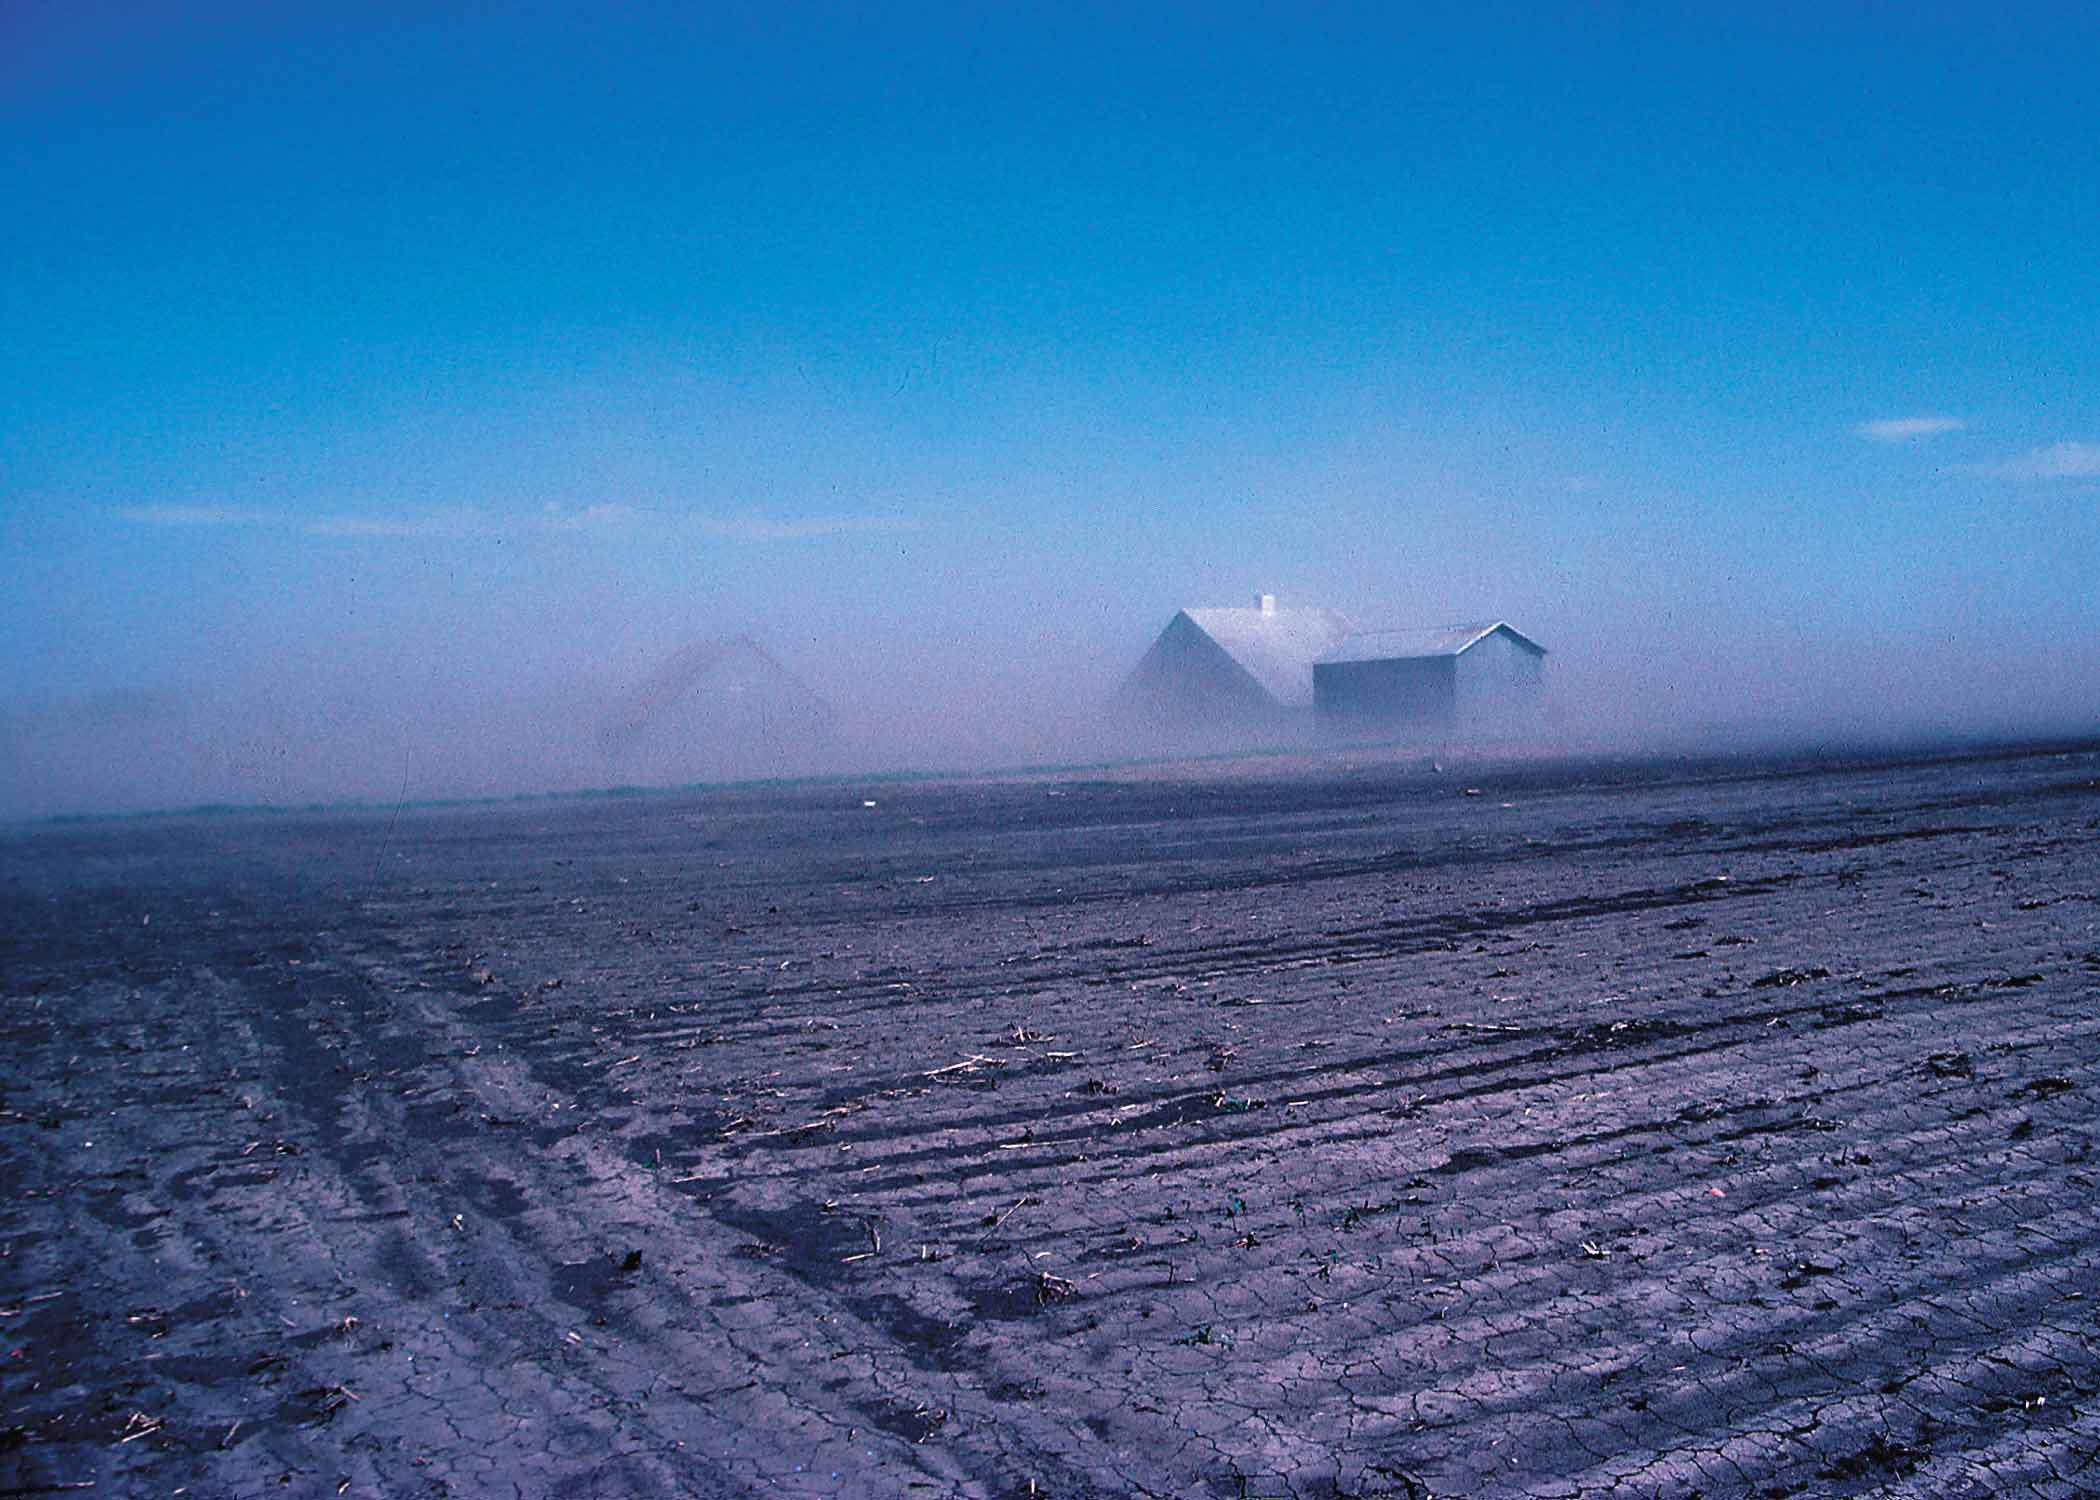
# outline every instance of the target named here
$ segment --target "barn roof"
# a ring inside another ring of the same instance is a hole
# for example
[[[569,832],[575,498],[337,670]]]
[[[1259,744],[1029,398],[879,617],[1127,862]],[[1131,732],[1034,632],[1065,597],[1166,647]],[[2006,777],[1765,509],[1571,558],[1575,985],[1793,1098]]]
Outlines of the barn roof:
[[[1314,608],[1274,609],[1217,607],[1184,609],[1183,613],[1279,703],[1288,707],[1307,707],[1313,703],[1312,664],[1354,631],[1353,622],[1337,611]]]
[[[1500,620],[1434,627],[1354,632],[1332,645],[1317,658],[1322,664],[1339,664],[1386,660],[1457,656],[1497,632],[1505,633],[1520,645],[1542,656],[1546,649]]]
[[[600,725],[600,741],[611,747],[631,741],[680,701],[714,687],[728,697],[761,696],[785,710],[799,713],[816,723],[831,717],[831,707],[749,637],[742,635],[694,643],[676,652],[616,706]]]

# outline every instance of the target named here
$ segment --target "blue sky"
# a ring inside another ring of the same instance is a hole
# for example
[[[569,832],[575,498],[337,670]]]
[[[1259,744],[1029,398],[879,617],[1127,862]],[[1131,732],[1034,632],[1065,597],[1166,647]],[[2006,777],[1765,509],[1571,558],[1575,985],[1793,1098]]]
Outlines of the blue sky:
[[[2074,6],[554,6],[62,5],[20,0],[0,10],[0,636],[6,702],[144,685],[203,693],[282,677],[502,685],[522,673],[604,671],[690,638],[748,629],[831,693],[1043,678],[1060,659],[1112,678],[1178,606],[1277,593],[1400,624],[1503,615],[1547,641],[1574,681],[1655,701],[1734,688],[1793,708],[1814,705],[1851,660],[1886,678],[1919,661],[1947,704],[2100,690],[2100,150],[2100,11]],[[2007,658],[2051,663],[2007,687]]]

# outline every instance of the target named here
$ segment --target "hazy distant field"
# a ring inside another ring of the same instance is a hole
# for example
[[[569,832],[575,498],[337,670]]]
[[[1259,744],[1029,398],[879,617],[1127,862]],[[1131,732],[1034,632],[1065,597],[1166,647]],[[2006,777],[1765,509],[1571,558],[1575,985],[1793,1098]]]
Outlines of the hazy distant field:
[[[2100,749],[1960,757],[1434,774],[1361,761],[1161,773],[556,802],[466,811],[144,820],[14,831],[0,851],[0,1492],[133,1494],[1098,1496],[2069,1495],[2100,1493]]]

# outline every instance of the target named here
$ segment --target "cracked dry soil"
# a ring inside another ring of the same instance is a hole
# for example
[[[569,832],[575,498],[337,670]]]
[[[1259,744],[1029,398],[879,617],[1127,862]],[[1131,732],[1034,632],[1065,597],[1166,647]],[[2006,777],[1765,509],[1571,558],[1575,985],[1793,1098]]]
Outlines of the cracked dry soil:
[[[0,838],[0,1481],[6,1494],[1153,1496],[2045,1496],[2100,1493],[2100,1046],[2100,753],[2090,746],[1932,758],[1481,771],[1472,788],[1397,765],[1336,761],[1121,776],[738,791],[423,811],[137,820],[19,830]]]

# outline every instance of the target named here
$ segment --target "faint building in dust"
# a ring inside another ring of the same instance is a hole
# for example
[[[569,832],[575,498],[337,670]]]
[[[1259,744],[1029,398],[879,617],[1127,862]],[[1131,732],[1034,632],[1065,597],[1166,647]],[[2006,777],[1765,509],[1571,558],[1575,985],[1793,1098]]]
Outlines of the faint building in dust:
[[[1121,687],[1118,705],[1159,730],[1192,732],[1299,724],[1350,734],[1501,731],[1527,725],[1539,706],[1546,648],[1502,621],[1428,628],[1362,630],[1342,612],[1317,608],[1280,609],[1272,595],[1262,595],[1254,607],[1181,609],[1169,622]]]
[[[1353,633],[1353,623],[1338,611],[1314,608],[1280,608],[1273,595],[1264,595],[1251,607],[1196,607],[1177,612],[1125,681],[1117,697],[1121,708],[1162,728],[1225,728],[1310,718],[1314,705],[1313,663]]]
[[[749,637],[737,636],[695,643],[676,652],[616,704],[599,725],[597,741],[620,775],[656,782],[801,772],[812,768],[830,742],[835,721],[831,706]]]
[[[1342,730],[1420,729],[1497,730],[1524,726],[1538,709],[1546,649],[1503,621],[1353,633],[1322,653],[1312,668],[1315,711],[1323,725]]]

